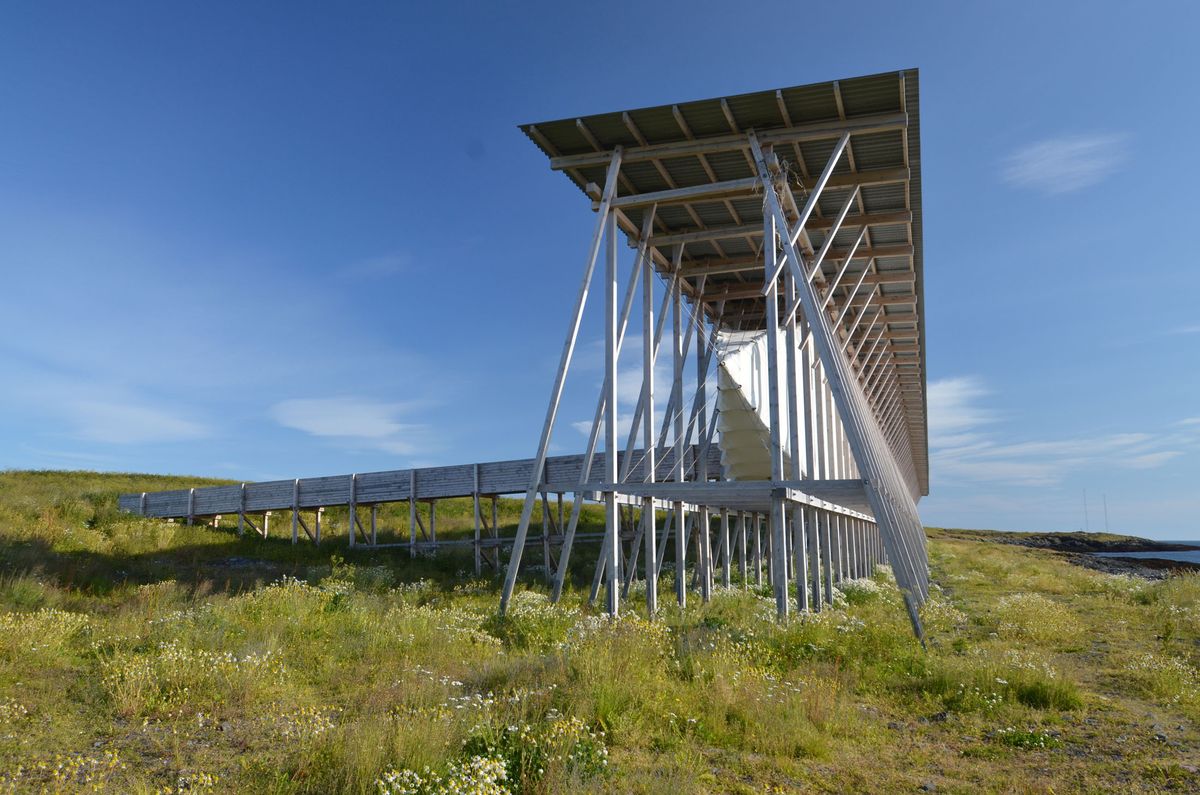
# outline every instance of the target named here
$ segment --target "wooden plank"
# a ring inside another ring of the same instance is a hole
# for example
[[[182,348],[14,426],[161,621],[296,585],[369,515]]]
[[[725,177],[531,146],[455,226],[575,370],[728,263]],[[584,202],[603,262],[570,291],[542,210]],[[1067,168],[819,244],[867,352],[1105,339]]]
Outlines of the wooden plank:
[[[351,474],[245,484],[245,504],[243,508],[240,485],[201,487],[194,490],[194,516],[292,509],[293,493],[298,492],[298,507],[308,510],[349,504]],[[371,504],[403,501],[409,499],[414,478],[418,484],[417,501],[471,496],[475,489],[475,465],[453,465],[415,470],[395,470],[354,475],[356,504]],[[479,492],[485,494],[520,493],[531,476],[534,458],[479,464]],[[578,487],[583,455],[548,457],[545,471],[550,475],[542,485],[548,491],[574,492]],[[165,518],[186,518],[191,489],[163,491],[145,494],[146,516]],[[121,510],[135,513],[140,509],[142,494],[123,494],[118,499]],[[669,450],[657,463],[658,478],[667,478],[674,464],[674,450]],[[644,479],[643,449],[635,449],[632,453],[636,465],[631,467],[629,478]],[[714,446],[709,453],[709,465],[713,472],[720,472],[720,451]],[[594,457],[593,472],[604,471],[604,453]],[[685,454],[685,467],[691,469],[695,458],[695,448],[689,448]]]

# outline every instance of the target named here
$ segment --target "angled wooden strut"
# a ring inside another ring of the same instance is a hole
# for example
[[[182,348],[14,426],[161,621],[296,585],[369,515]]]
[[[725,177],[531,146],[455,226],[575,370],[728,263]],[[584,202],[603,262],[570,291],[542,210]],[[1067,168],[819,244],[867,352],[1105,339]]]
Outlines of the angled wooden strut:
[[[928,596],[928,573],[924,551],[924,535],[910,490],[869,406],[859,381],[854,375],[811,283],[804,262],[794,244],[800,233],[787,223],[779,193],[787,188],[771,169],[756,136],[751,131],[746,137],[757,165],[765,202],[765,213],[777,225],[786,265],[792,272],[801,310],[810,328],[810,334],[828,380],[831,393],[855,461],[865,481],[867,494],[906,603],[915,633],[923,639],[923,630],[917,610]],[[768,299],[768,313],[775,302]],[[768,251],[774,247],[768,244],[763,250]],[[779,610],[787,611],[785,602]]]
[[[573,355],[603,234],[608,224],[612,201],[616,194],[622,154],[622,147],[616,147],[611,153],[596,225],[579,294],[577,298],[572,322],[564,345],[539,443],[529,487],[527,491],[510,560],[506,571],[500,606],[501,615],[506,611],[517,577],[534,505],[544,472],[544,467],[566,377]]]

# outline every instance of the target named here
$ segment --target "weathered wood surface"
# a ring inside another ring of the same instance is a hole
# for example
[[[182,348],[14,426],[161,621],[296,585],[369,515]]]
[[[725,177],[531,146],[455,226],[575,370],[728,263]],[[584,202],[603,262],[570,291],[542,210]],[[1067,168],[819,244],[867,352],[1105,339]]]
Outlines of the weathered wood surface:
[[[355,476],[355,502],[360,505],[404,501],[413,496],[417,501],[470,496],[475,493],[475,464],[360,473]],[[513,494],[525,492],[532,475],[534,459],[510,460],[478,464],[478,492],[482,494]],[[189,488],[169,491],[127,494],[119,497],[119,508],[127,512],[162,518],[181,518],[189,516]],[[301,509],[349,505],[351,474],[299,479],[298,504]],[[292,509],[296,480],[284,480],[245,484],[245,512]],[[240,484],[193,489],[192,516],[236,514],[242,510]],[[543,490],[550,493],[579,491],[584,455],[547,457],[543,477]],[[669,480],[674,466],[674,450],[668,450],[659,456],[656,467],[656,480]],[[628,480],[644,481],[645,457],[642,450],[635,450]],[[720,452],[714,444],[709,450],[709,473],[720,473]],[[684,453],[684,472],[694,471],[697,447],[693,446]],[[605,454],[596,454],[592,468],[593,473],[604,472]],[[411,484],[414,479],[417,486],[414,496]]]
[[[620,494],[634,496],[651,496],[667,504],[676,499],[692,504],[755,512],[765,512],[770,509],[772,497],[780,490],[787,501],[873,522],[863,481],[851,479],[832,480],[726,481],[695,482],[623,483],[614,487]]]

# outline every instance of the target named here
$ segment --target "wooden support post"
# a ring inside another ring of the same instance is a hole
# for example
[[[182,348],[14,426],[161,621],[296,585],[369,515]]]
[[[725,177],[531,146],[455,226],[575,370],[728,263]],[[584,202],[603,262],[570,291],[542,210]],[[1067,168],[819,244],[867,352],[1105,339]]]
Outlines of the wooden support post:
[[[803,331],[799,362],[800,390],[803,395],[804,461],[804,477],[817,478],[816,438],[818,426],[814,365],[811,337],[807,320],[801,317]],[[810,596],[810,610],[820,612],[823,602],[820,583],[821,571],[821,549],[818,512],[812,507],[803,507],[802,513],[807,550],[808,582],[805,590]],[[796,288],[794,274],[791,285]]]
[[[796,607],[799,612],[809,612],[807,556],[803,508],[798,505],[793,505],[790,510],[791,526],[791,555],[793,562],[794,577],[796,584]]]
[[[147,514],[147,493],[143,491],[140,495],[139,506],[139,514],[144,518]],[[242,486],[244,491],[244,483]]]
[[[837,514],[836,519],[837,542],[836,543],[837,557],[838,561],[836,574],[839,582],[843,581],[847,578],[848,562],[847,536],[846,529],[846,517]]]
[[[371,542],[372,546],[377,546],[377,519],[378,507],[375,503],[370,506],[370,526]]]
[[[559,546],[559,551],[557,561],[554,555],[552,548],[549,560],[551,568],[546,571],[547,582],[552,584],[553,579],[558,563],[563,558],[563,540],[565,536],[564,513],[564,494],[561,490],[556,493],[557,517],[555,524],[555,531],[554,535],[558,542]]]
[[[866,574],[864,540],[863,527],[861,521],[856,519],[853,524],[854,530],[855,573],[856,578],[864,578]]]
[[[655,417],[654,371],[662,323],[656,327],[653,311],[653,297],[654,275],[652,267],[642,267],[643,338],[643,381],[641,397],[642,411],[645,483],[653,483],[656,479],[656,466],[654,425]],[[648,616],[653,619],[657,612],[657,592],[658,584],[656,516],[653,496],[649,496],[643,501],[642,516],[642,528],[645,546],[644,562],[646,585],[646,603]],[[645,235],[643,243],[649,238]]]
[[[314,542],[319,545],[321,540],[321,519],[324,508],[319,506],[315,510],[315,518],[314,529],[315,537]]]
[[[711,543],[711,515],[708,506],[699,506],[697,513],[697,555],[699,563],[698,574],[702,601],[706,603],[711,599],[713,576],[713,567]]]
[[[810,609],[815,612],[821,611],[823,601],[821,589],[821,548],[818,510],[807,506],[803,511],[806,538],[808,542],[808,552],[809,582],[805,590],[811,589]]]
[[[784,480],[781,429],[779,347],[779,316],[776,226],[774,215],[766,214],[764,218],[764,278],[771,280],[766,286],[766,323],[768,374],[768,396],[770,431],[771,477],[776,482]],[[786,522],[783,493],[775,493],[772,497],[770,520],[773,585],[777,615],[780,620],[786,619],[789,610],[786,547]],[[760,163],[759,168],[766,174],[766,164]]]
[[[696,326],[696,391],[695,396],[698,442],[702,439],[707,426],[707,403],[706,394],[707,372],[709,360],[707,336],[705,332],[705,319],[703,307],[699,304],[695,306],[694,319]],[[698,515],[698,555],[701,597],[706,604],[711,599],[714,567],[711,540],[711,516],[708,506],[700,505]],[[695,467],[695,480],[701,483],[708,482],[707,456],[703,454],[703,442],[697,448],[699,454]]]
[[[269,527],[269,520],[272,513],[271,511],[265,511],[263,517],[262,537],[265,539],[268,537]]]
[[[640,272],[652,266],[645,261],[646,247],[645,242],[652,228],[653,212],[646,212],[643,224],[643,232],[638,249],[638,256],[629,278],[618,324],[617,345],[618,354],[621,349],[636,292]],[[590,481],[591,469],[598,445],[600,432],[603,422],[608,390],[606,381],[598,397],[580,476],[579,483],[581,489]],[[552,588],[551,601],[557,602],[560,597],[569,558],[582,508],[582,502],[578,491],[570,521],[562,542],[558,569],[555,573]],[[627,445],[626,455],[620,469],[620,480],[625,480],[625,473],[630,465],[633,445],[632,441]],[[602,578],[606,569],[606,557],[600,554],[597,564],[598,568],[597,581]],[[643,409],[640,398],[631,427],[631,434],[636,434],[638,413]],[[594,585],[588,604],[594,603],[596,589]],[[602,542],[603,549],[608,542]]]
[[[776,579],[775,559],[773,553],[773,533],[770,524],[771,514],[767,513],[764,517],[766,522],[765,547],[765,555],[767,575],[767,583],[774,590]]]
[[[870,523],[863,519],[862,526],[863,542],[865,551],[864,566],[864,577],[871,577],[874,573],[874,567],[876,562],[875,553],[874,539]]]
[[[853,579],[855,576],[854,570],[855,568],[852,519],[849,517],[843,517],[842,523],[844,570],[844,579]]]
[[[869,523],[865,520],[860,520],[860,535],[863,549],[862,576],[868,578],[873,575],[873,549]]]
[[[673,480],[682,483],[684,479],[684,460],[683,378],[684,354],[682,340],[683,306],[680,279],[674,279],[672,286],[672,341],[673,363],[672,399],[674,427],[674,447]],[[684,503],[680,500],[674,503],[675,551],[675,564],[674,581],[677,603],[680,608],[686,607],[686,551],[687,545]],[[680,246],[675,256],[676,272],[679,268],[683,246]],[[668,415],[672,412],[669,406]]]
[[[292,544],[298,543],[298,530],[300,518],[299,515],[299,479],[295,479],[293,488],[292,509],[292,524],[291,528],[292,538]]]
[[[356,541],[357,519],[357,474],[352,474],[350,479],[348,504],[349,524],[348,530],[349,536],[349,547],[354,548]]]
[[[800,355],[796,335],[796,318],[787,318],[785,326],[786,377],[789,444],[791,452],[791,477],[799,481],[804,475],[801,457],[801,411],[799,391],[801,387],[800,368]],[[789,509],[791,524],[791,543],[792,553],[788,560],[792,560],[796,585],[798,611],[807,612],[809,608],[807,589],[808,577],[804,525],[803,505],[793,504]],[[797,301],[794,277],[790,269],[784,269],[785,298],[789,302]]]
[[[542,509],[542,536],[543,558],[544,577],[549,585],[552,579],[550,553],[550,520],[548,499],[547,492],[543,490],[541,495]]]
[[[870,530],[870,524],[865,520],[860,520],[860,536],[863,550],[862,569],[862,577],[869,577],[873,575],[874,556],[873,541]]]
[[[783,561],[784,559],[784,576],[786,587],[790,588],[791,581],[794,576],[794,570],[792,556],[791,511],[785,500],[783,508],[783,516],[784,530],[783,534],[784,546]]]
[[[745,512],[738,510],[736,517],[739,577],[743,588],[748,587],[747,548],[747,541],[746,516]]]
[[[606,259],[604,324],[605,332],[605,377],[607,390],[605,412],[605,481],[615,485],[618,476],[617,404],[617,227],[615,214],[608,214],[606,226]],[[616,617],[619,611],[620,519],[615,492],[607,490],[604,494],[605,505],[607,545],[603,552],[607,568],[607,611],[610,617]]]
[[[192,526],[194,521],[195,488],[190,488],[188,496],[187,513],[187,520],[186,522],[188,526]]]
[[[831,573],[832,581],[835,585],[841,581],[841,564],[842,546],[840,536],[840,516],[831,512],[829,516],[830,534]]]
[[[839,514],[834,514],[834,543],[835,565],[834,571],[835,583],[840,583],[846,579],[846,549],[845,526],[845,518]]]
[[[871,546],[871,559],[869,569],[869,576],[874,576],[876,567],[882,563],[882,550],[877,527],[874,523],[868,522],[867,527],[868,536]]]
[[[876,532],[875,525],[868,521],[866,524],[866,538],[871,547],[871,559],[866,568],[866,575],[871,576],[875,576],[875,568],[881,562],[880,547],[880,538]]]
[[[824,576],[825,602],[832,605],[833,599],[833,559],[832,555],[830,517],[829,513],[821,510],[820,515],[822,566]]]
[[[610,225],[611,205],[616,193],[623,149],[618,145],[611,154],[603,194],[598,211],[597,222],[571,324],[563,349],[539,443],[539,447],[525,499],[501,596],[500,614],[505,612],[515,585],[537,490],[542,481],[545,463],[567,373],[573,354],[592,276],[603,233],[606,227],[615,228],[615,215]],[[615,255],[615,240],[613,246]]]
[[[242,483],[240,486],[238,527],[238,537],[241,538],[244,534],[246,498],[246,484]],[[143,493],[143,502],[146,496]],[[143,506],[143,514],[144,512],[144,504]]]
[[[499,541],[498,510],[498,495],[491,495],[491,535],[493,539]],[[500,548],[498,542],[493,551],[494,563],[494,567],[498,573],[500,570]]]
[[[409,545],[411,558],[416,556],[417,532],[417,509],[416,496],[417,492],[416,469],[410,469],[409,512],[409,531],[410,541]]]
[[[473,487],[472,491],[473,505],[473,521],[474,527],[473,544],[474,572],[476,577],[481,576],[482,568],[481,525],[481,518],[479,484],[479,467],[477,463],[473,468]]]
[[[862,562],[862,555],[861,538],[859,533],[860,521],[857,517],[850,516],[848,520],[851,556],[850,572],[849,576],[855,579],[861,576]]]
[[[867,567],[866,576],[873,577],[875,573],[875,568],[879,562],[877,542],[874,525],[868,521],[864,521],[864,530],[869,552],[869,557],[867,563]]]
[[[437,502],[434,498],[429,501],[429,513],[430,517],[429,530],[429,536],[430,540],[433,544],[433,548],[435,555],[438,549],[436,523],[436,506]]]
[[[722,508],[720,512],[720,541],[719,548],[722,564],[722,572],[721,576],[722,586],[728,589],[731,585],[731,577],[732,567],[731,552],[730,515],[728,509]]]
[[[846,524],[847,571],[847,577],[850,579],[856,579],[860,576],[858,569],[857,542],[857,520],[851,517],[847,517]]]
[[[756,586],[761,587],[763,583],[762,576],[761,522],[761,515],[755,512],[752,516],[753,531],[754,535],[753,542],[753,557],[755,573],[755,582]]]

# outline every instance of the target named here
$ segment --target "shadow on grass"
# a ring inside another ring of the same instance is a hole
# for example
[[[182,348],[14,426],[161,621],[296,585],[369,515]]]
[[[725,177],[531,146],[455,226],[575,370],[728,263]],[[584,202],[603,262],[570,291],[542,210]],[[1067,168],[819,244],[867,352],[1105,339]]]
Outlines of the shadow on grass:
[[[179,545],[140,553],[103,553],[84,550],[56,551],[43,539],[20,541],[0,538],[0,571],[7,579],[30,574],[50,584],[88,596],[103,597],[130,586],[172,581],[191,587],[194,592],[235,594],[252,590],[286,576],[313,581],[330,574],[334,561],[358,567],[386,567],[398,583],[429,580],[445,590],[469,580],[485,580],[498,595],[501,583],[500,575],[485,563],[479,579],[474,576],[474,560],[471,548],[443,548],[435,554],[418,554],[414,559],[405,548],[374,549],[366,547],[349,548],[344,537],[324,540],[318,545],[304,540],[294,546],[288,538],[231,537],[227,540]],[[595,551],[577,548],[572,555],[569,581],[578,587],[588,587],[596,558]],[[528,551],[521,581],[527,584],[545,583],[539,566],[530,565],[532,555]],[[509,553],[505,549],[500,558],[505,561]]]

